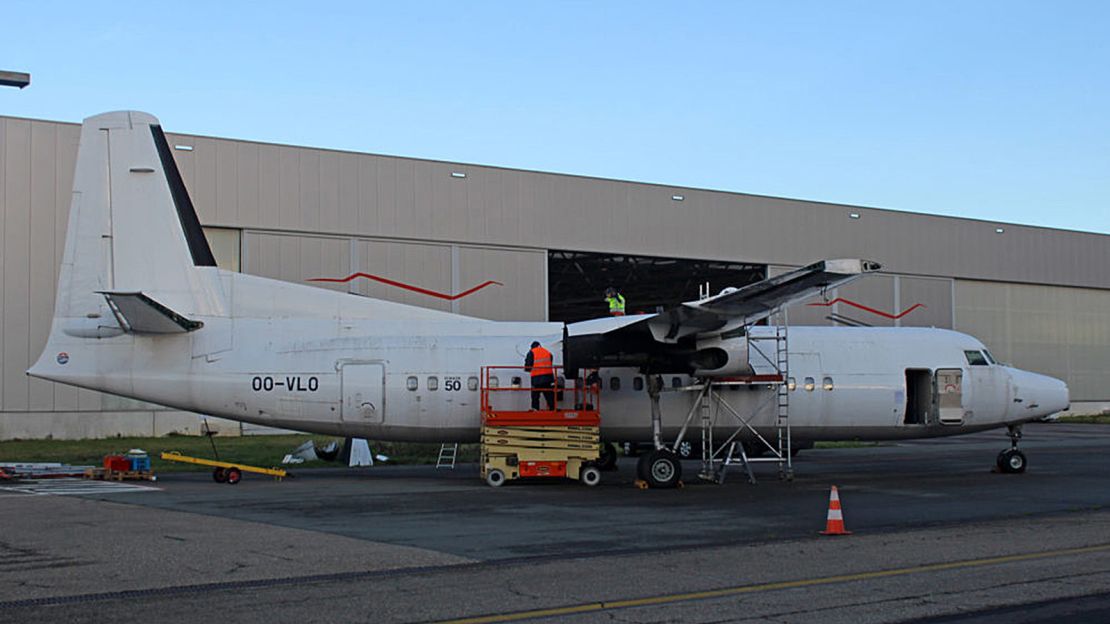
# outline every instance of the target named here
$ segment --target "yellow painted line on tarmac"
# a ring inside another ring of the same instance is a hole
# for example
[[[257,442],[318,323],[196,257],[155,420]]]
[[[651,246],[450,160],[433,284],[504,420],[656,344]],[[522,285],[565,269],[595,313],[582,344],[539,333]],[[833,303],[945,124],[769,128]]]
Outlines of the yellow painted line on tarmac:
[[[529,619],[572,615],[626,608],[669,604],[796,588],[851,582],[932,572],[956,570],[1066,556],[1110,551],[1110,543],[1083,547],[965,560],[892,569],[778,582],[739,586],[695,592],[668,594],[640,598],[586,603],[543,609],[521,611],[441,621],[439,624],[484,624],[519,621]]]

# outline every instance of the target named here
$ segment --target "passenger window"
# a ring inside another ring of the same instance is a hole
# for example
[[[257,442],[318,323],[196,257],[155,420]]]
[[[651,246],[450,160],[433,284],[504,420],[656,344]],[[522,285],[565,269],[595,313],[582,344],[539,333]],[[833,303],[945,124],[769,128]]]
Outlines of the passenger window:
[[[681,379],[678,377],[673,377],[672,380],[672,388],[677,388],[681,387]]]
[[[434,376],[430,376],[427,381],[427,386],[428,390],[434,391],[438,389],[438,378]]]
[[[472,391],[476,391],[479,385],[479,381],[477,377],[471,376],[473,377],[469,377],[467,382],[468,390]]]
[[[489,387],[494,389],[499,388],[499,378],[496,376],[490,376],[488,380]]]
[[[832,378],[828,376],[823,378],[823,389],[826,391],[832,391],[834,387]]]
[[[614,376],[610,378],[610,389],[613,391],[619,391],[621,386],[621,381],[619,377]]]
[[[416,376],[408,376],[406,382],[406,387],[409,391],[413,391],[417,390],[418,386],[418,380]]]
[[[804,382],[804,389],[808,392],[812,392],[815,388],[815,381],[813,377],[805,377]]]
[[[966,350],[964,352],[969,364],[973,366],[985,366],[990,365],[982,352],[975,350]]]
[[[795,377],[789,377],[787,382],[787,386],[789,391],[795,391],[797,386]]]
[[[633,389],[636,391],[642,391],[644,388],[644,381],[642,377],[637,376],[633,380]]]

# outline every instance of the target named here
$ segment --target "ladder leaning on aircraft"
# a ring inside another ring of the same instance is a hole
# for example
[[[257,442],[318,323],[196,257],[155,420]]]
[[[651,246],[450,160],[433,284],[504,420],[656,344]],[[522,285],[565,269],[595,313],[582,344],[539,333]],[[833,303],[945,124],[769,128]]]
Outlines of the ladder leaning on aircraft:
[[[89,117],[82,125],[68,226],[50,335],[40,357],[27,373],[36,377],[238,421],[323,434],[396,441],[477,442],[481,426],[478,376],[482,365],[521,362],[533,339],[550,346],[555,362],[575,377],[578,370],[598,369],[605,380],[602,441],[652,441],[654,449],[641,468],[660,486],[677,486],[682,467],[673,450],[694,428],[702,431],[704,475],[720,480],[732,465],[752,461],[732,444],[765,441],[788,477],[790,449],[803,442],[840,439],[881,440],[945,436],[1006,427],[1013,444],[997,457],[1000,469],[1024,471],[1025,457],[1017,448],[1021,425],[1067,408],[1067,387],[1059,380],[995,363],[979,340],[958,332],[931,328],[791,327],[787,344],[784,324],[759,325],[777,311],[880,270],[877,263],[860,259],[823,260],[740,288],[728,288],[655,314],[606,317],[571,324],[491,321],[218,269],[158,120],[149,114],[123,111]],[[657,392],[645,394],[645,375]]]

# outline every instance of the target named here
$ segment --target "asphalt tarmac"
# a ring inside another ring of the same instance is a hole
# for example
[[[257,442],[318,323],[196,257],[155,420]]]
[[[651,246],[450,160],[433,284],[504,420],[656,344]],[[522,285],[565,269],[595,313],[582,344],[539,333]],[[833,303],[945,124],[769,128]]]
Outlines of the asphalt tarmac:
[[[0,488],[0,622],[202,621],[275,622],[331,621],[416,622],[474,618],[466,621],[680,622],[981,622],[1102,621],[1110,617],[1110,426],[1042,424],[1027,426],[1022,446],[1030,461],[1025,475],[993,474],[994,456],[1009,444],[1003,432],[879,446],[805,451],[797,458],[794,482],[779,481],[772,465],[757,465],[758,484],[750,486],[738,471],[722,486],[697,481],[695,461],[686,464],[686,488],[642,491],[633,487],[635,460],[627,459],[596,488],[555,480],[488,488],[471,464],[452,471],[408,467],[307,471],[283,482],[248,476],[237,486],[219,485],[203,474],[167,474],[150,488],[82,490],[80,483]],[[838,485],[851,537],[822,537],[831,485]]]

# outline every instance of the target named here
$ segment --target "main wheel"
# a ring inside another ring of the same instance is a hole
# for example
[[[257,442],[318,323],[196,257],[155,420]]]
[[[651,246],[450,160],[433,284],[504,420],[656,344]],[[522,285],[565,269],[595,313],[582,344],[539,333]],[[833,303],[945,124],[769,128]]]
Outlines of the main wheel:
[[[678,456],[682,459],[690,459],[695,457],[696,452],[694,443],[688,439],[683,439],[677,446],[675,450]]]
[[[579,480],[585,485],[591,487],[598,485],[601,479],[601,473],[597,466],[588,466],[581,469],[579,476]]]
[[[597,466],[600,470],[607,471],[615,470],[618,458],[616,446],[608,442],[603,442],[600,446],[600,456],[596,463]]]
[[[241,471],[237,468],[228,468],[226,471],[226,480],[227,484],[233,485],[237,484],[241,481],[242,475]]]
[[[505,483],[506,479],[504,473],[499,469],[492,469],[487,472],[486,480],[487,484],[493,487],[500,487]]]
[[[214,470],[212,475],[215,482],[220,483],[225,483],[227,480],[227,476],[224,468],[217,467]]]
[[[1022,473],[1026,470],[1027,462],[1025,455],[1019,449],[1009,449],[1004,451],[999,455],[998,462],[1000,468],[1003,472],[1013,474]]]
[[[682,470],[681,461],[677,454],[666,450],[655,450],[642,458],[640,464],[643,473],[640,477],[654,488],[673,488],[677,486],[681,478]]]

